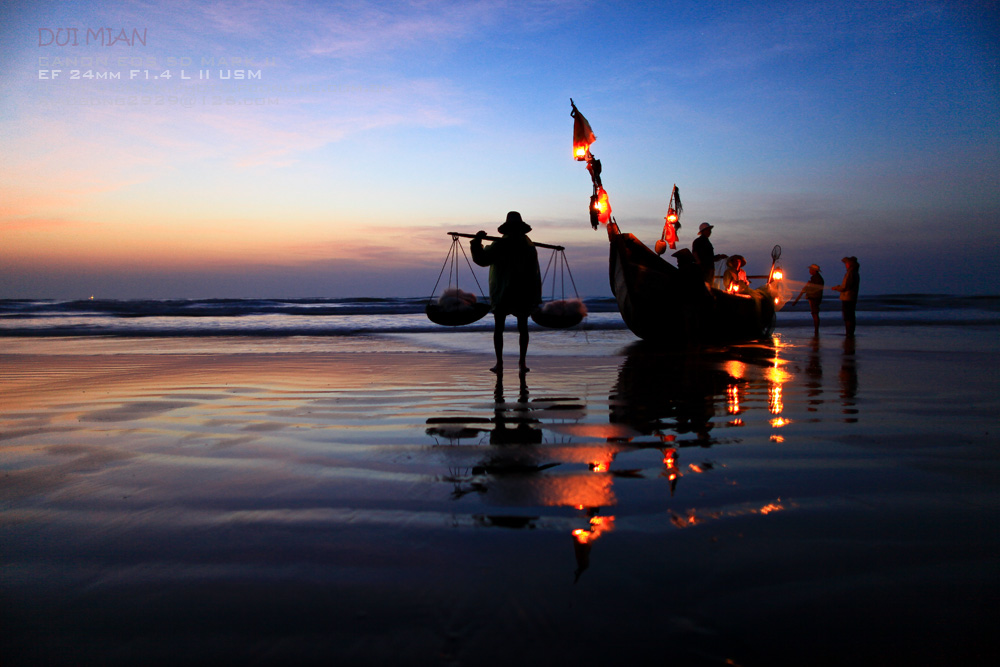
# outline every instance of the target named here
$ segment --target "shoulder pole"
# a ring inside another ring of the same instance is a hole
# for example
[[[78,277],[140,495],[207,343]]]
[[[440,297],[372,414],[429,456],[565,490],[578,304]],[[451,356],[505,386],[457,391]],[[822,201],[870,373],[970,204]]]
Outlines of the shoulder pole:
[[[565,249],[563,246],[547,244],[532,241],[533,245],[539,247],[562,251]],[[453,237],[476,238],[476,235],[464,233],[452,232],[447,233]],[[501,240],[500,237],[490,236],[479,237],[491,241],[497,241]]]

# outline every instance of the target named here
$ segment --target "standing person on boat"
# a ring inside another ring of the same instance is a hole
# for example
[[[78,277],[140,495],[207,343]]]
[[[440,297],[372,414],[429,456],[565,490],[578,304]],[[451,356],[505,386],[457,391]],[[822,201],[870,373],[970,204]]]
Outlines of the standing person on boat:
[[[541,278],[536,247],[526,235],[532,228],[523,221],[519,212],[512,211],[507,214],[506,220],[498,229],[503,237],[484,247],[482,242],[487,233],[481,230],[470,243],[472,258],[479,266],[490,266],[489,285],[491,304],[495,319],[494,340],[496,364],[490,371],[501,374],[503,366],[503,337],[506,316],[511,314],[516,317],[519,334],[519,369],[521,373],[527,372],[526,355],[529,341],[528,318],[541,302]]]
[[[702,329],[704,314],[710,312],[712,305],[712,295],[703,280],[702,270],[691,250],[684,248],[672,254],[677,260],[681,287],[679,291],[684,332],[684,339],[690,346],[699,339]]]
[[[820,267],[815,264],[811,264],[808,268],[810,275],[810,280],[805,284],[800,292],[791,305],[794,306],[805,295],[809,303],[814,326],[814,334],[818,336],[820,319],[819,314],[820,305],[823,297],[823,291],[825,282],[820,272]]]
[[[858,259],[854,256],[842,258],[846,268],[845,275],[841,284],[830,289],[839,291],[846,336],[854,337],[856,324],[856,309],[860,279]]]
[[[712,244],[709,239],[713,226],[706,222],[702,222],[699,226],[698,237],[692,242],[692,250],[700,265],[702,270],[705,282],[712,288],[715,275],[715,262],[728,257],[724,254],[716,255]]]

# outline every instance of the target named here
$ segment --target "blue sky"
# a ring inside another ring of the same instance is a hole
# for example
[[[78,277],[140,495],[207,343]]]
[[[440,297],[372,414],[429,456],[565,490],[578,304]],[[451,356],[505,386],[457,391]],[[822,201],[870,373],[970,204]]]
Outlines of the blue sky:
[[[783,263],[793,278],[806,279],[805,265],[819,262],[830,283],[842,275],[841,256],[859,256],[865,292],[998,292],[986,279],[1000,244],[1000,90],[997,2],[349,2],[219,2],[6,3],[0,45],[0,233],[0,297],[422,296],[432,287],[449,242],[446,231],[494,231],[509,209],[519,210],[534,227],[534,240],[564,245],[582,293],[607,295],[606,235],[588,225],[589,176],[571,157],[571,96],[593,126],[615,217],[622,228],[652,245],[659,235],[672,185],[679,185],[685,206],[680,242],[689,245],[699,221],[712,222],[717,251],[746,255],[751,273],[765,270],[773,244],[783,246]],[[82,43],[100,28],[144,34],[145,43]],[[76,27],[77,46],[47,44],[49,32]],[[219,70],[258,70],[261,78],[248,82],[219,79]]]

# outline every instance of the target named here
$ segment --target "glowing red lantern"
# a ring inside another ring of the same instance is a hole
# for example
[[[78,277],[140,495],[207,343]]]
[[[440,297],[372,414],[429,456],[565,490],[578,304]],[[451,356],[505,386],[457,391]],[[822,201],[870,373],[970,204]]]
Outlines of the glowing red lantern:
[[[597,216],[600,223],[605,224],[610,220],[611,212],[611,208],[608,195],[604,188],[599,188],[593,199],[592,209],[597,212]]]
[[[571,99],[571,104],[572,108],[571,115],[574,119],[573,155],[575,160],[580,161],[587,161],[590,157],[589,147],[596,139],[596,138],[587,119],[577,110]]]

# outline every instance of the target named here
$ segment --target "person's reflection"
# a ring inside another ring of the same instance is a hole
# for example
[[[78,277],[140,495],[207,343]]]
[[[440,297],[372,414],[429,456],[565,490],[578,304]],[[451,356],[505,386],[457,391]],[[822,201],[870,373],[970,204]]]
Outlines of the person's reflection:
[[[811,339],[808,357],[808,363],[805,372],[806,377],[807,409],[808,412],[816,412],[818,408],[816,408],[824,402],[821,397],[823,393],[822,378],[823,374],[820,353],[820,342],[818,336]]]
[[[534,427],[540,422],[530,417],[530,407],[528,403],[529,391],[526,381],[526,373],[522,372],[519,375],[519,389],[517,403],[509,407],[504,398],[504,391],[502,375],[497,375],[494,394],[494,426],[489,439],[491,445],[520,444],[541,444],[543,435],[541,429]]]
[[[600,515],[603,506],[613,504],[613,474],[610,469],[615,451],[608,452],[608,459],[588,462],[588,472],[565,471],[560,474],[540,474],[561,464],[539,459],[540,453],[536,446],[542,442],[542,430],[537,427],[539,420],[531,416],[534,405],[530,402],[525,373],[520,373],[517,403],[511,405],[505,401],[502,378],[498,376],[494,394],[494,428],[490,437],[490,444],[495,446],[489,458],[480,465],[473,468],[473,474],[486,475],[490,478],[490,487],[496,494],[496,499],[521,505],[537,505],[573,507],[586,513],[588,527],[571,530],[576,564],[574,584],[589,566],[593,542],[614,528],[614,516]],[[504,527],[533,528],[536,517],[491,516],[482,519],[481,524]],[[552,410],[555,406],[544,400],[538,408]]]
[[[849,336],[844,338],[842,360],[839,374],[840,386],[840,395],[842,403],[842,412],[845,416],[844,421],[850,423],[857,422],[858,411],[857,407],[858,380],[856,356],[856,338]]]
[[[558,463],[540,462],[538,450],[533,446],[541,443],[543,439],[543,432],[540,427],[540,421],[531,415],[531,406],[528,401],[529,392],[526,382],[526,373],[520,373],[518,398],[516,402],[510,404],[505,400],[502,375],[498,374],[495,382],[493,428],[490,433],[489,443],[494,446],[487,457],[471,469],[473,475],[489,475],[494,477],[508,475],[521,475],[539,472],[558,465]]]
[[[570,530],[576,557],[575,580],[588,568],[593,542],[614,529],[614,515],[602,513],[615,505],[614,483],[617,478],[640,475],[636,470],[612,470],[615,457],[623,448],[629,447],[628,439],[606,444],[553,442],[542,447],[545,422],[552,420],[551,426],[561,425],[567,414],[576,414],[583,406],[578,398],[566,397],[531,398],[525,375],[520,373],[516,399],[507,400],[502,375],[495,379],[492,419],[479,416],[434,418],[435,428],[429,434],[439,436],[445,429],[454,434],[461,433],[467,422],[476,425],[486,422],[491,426],[478,429],[481,434],[489,430],[488,447],[483,447],[488,436],[482,435],[477,446],[444,448],[444,456],[463,465],[450,466],[448,476],[441,479],[454,484],[453,499],[458,500],[474,493],[486,511],[470,515],[475,525],[503,529],[535,529],[539,518],[538,507],[559,508],[581,512],[584,523],[574,520]],[[654,445],[663,448],[674,436],[665,436]],[[676,466],[671,464],[673,474],[679,474]]]

